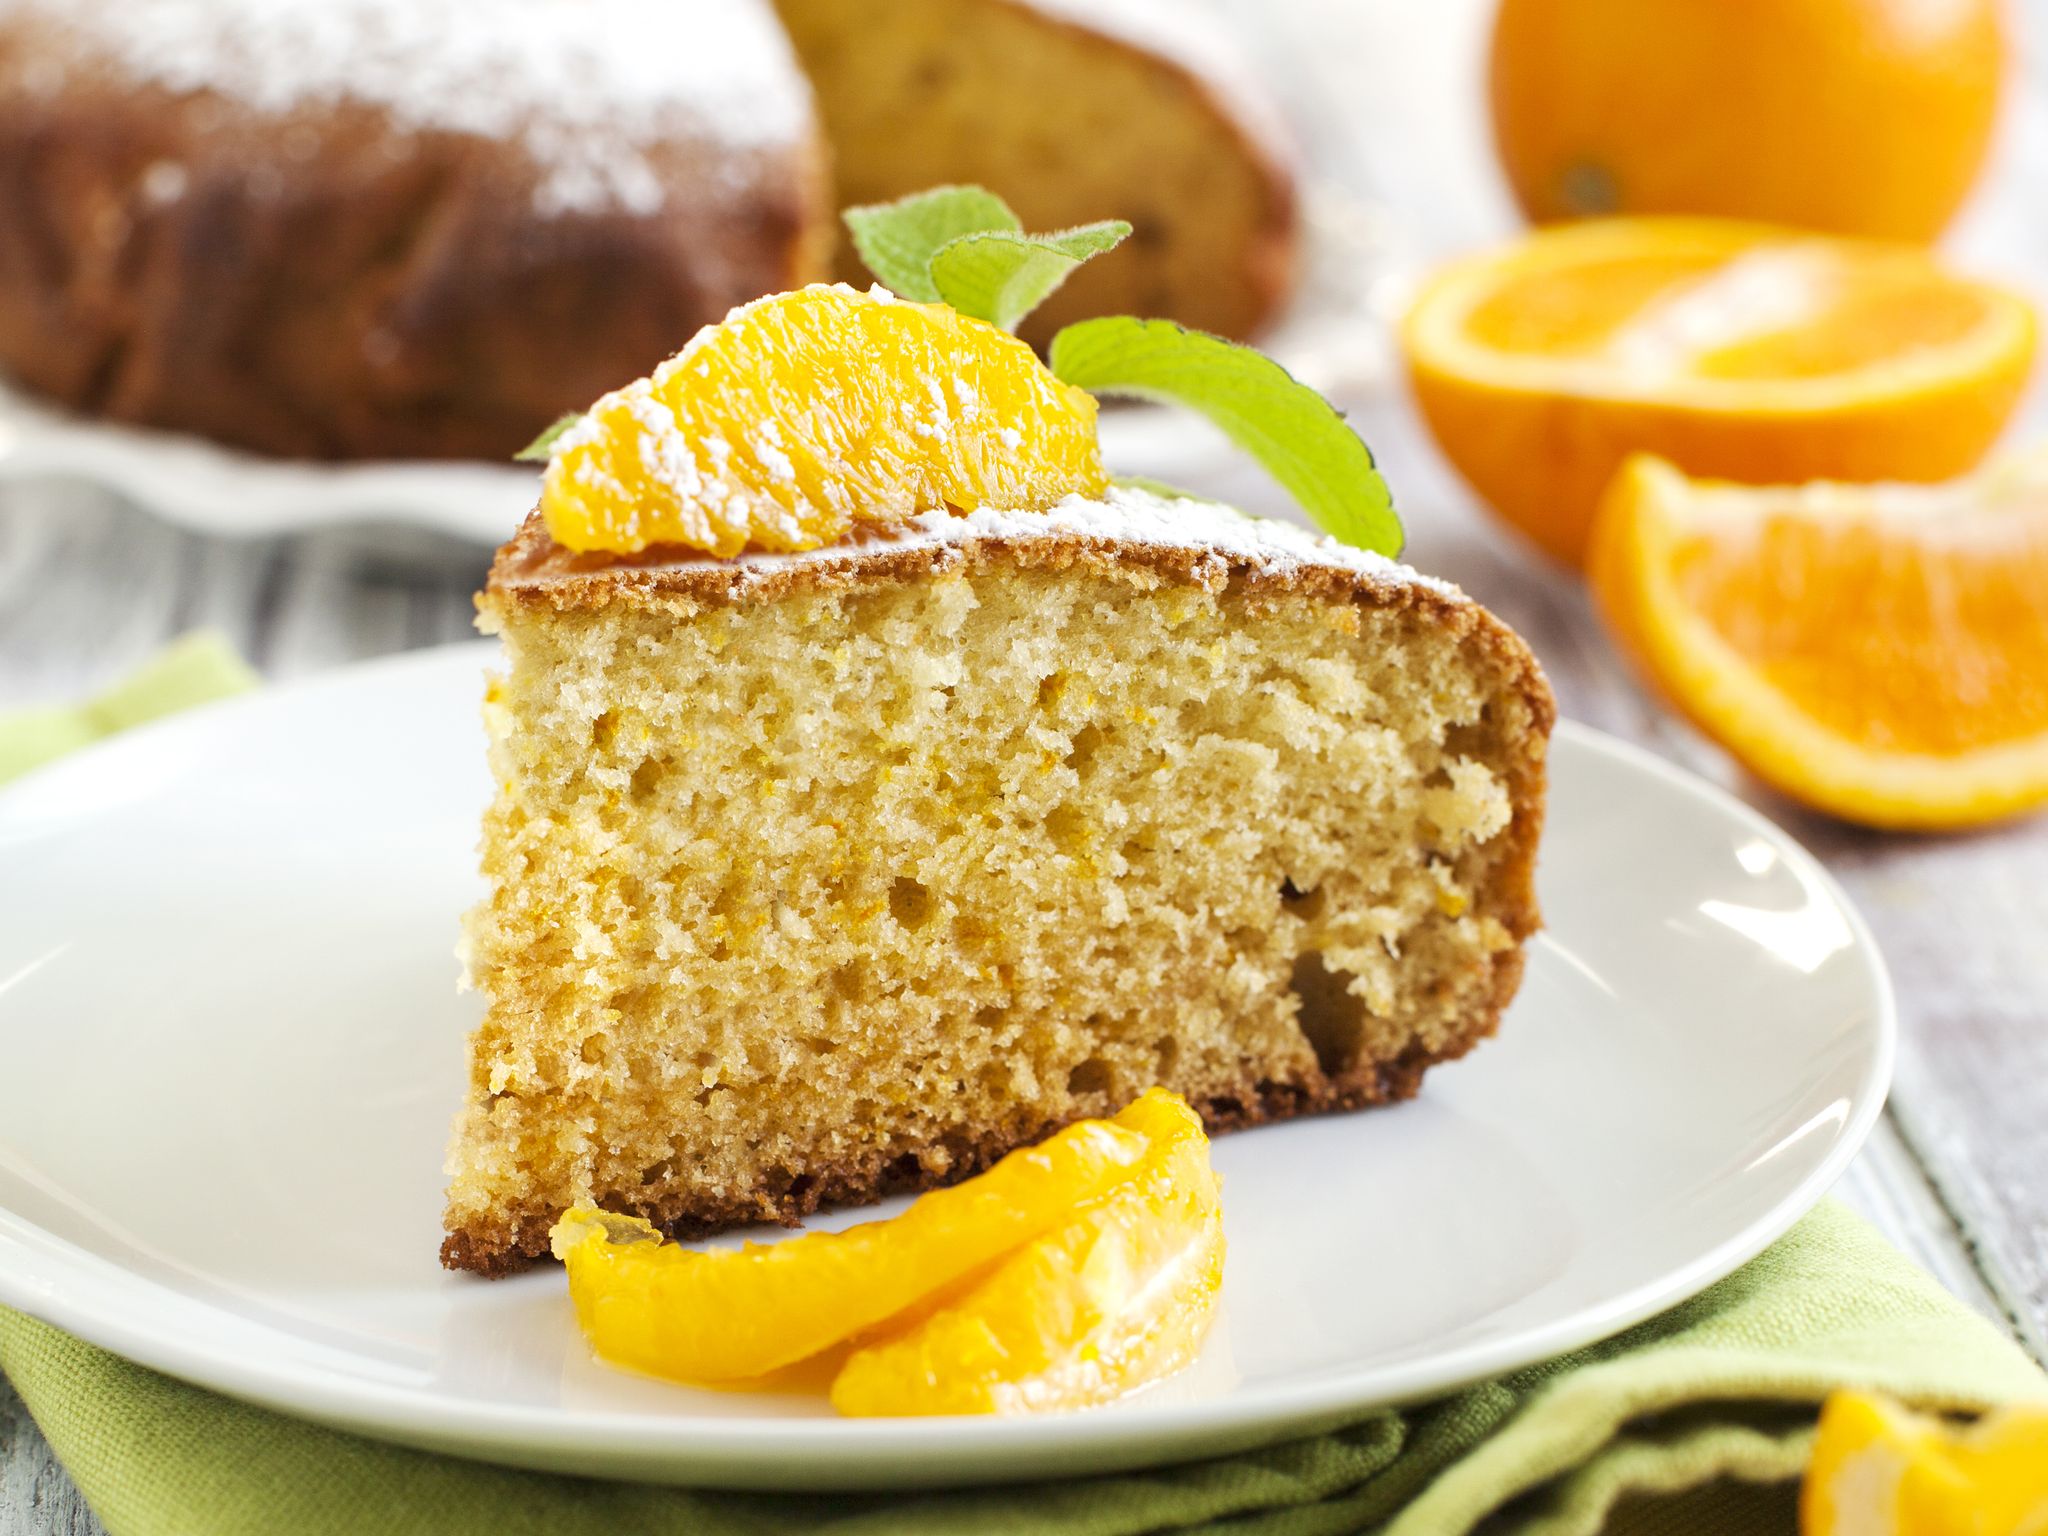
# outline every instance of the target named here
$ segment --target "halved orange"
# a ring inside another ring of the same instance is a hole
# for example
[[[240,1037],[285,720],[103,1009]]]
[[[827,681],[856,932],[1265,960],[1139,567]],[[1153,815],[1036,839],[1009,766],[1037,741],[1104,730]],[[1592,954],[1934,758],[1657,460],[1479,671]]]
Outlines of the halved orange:
[[[831,1387],[834,1408],[850,1416],[1015,1413],[1072,1409],[1109,1401],[1187,1364],[1198,1352],[1212,1317],[1222,1281],[1224,1247],[1219,1182],[1209,1164],[1207,1139],[1198,1116],[1177,1096],[1154,1089],[1118,1116],[1118,1123],[1146,1134],[1151,1148],[1139,1169],[1063,1226],[1021,1247],[961,1294],[937,1301],[925,1316],[904,1319],[850,1353]]]
[[[2048,1406],[2020,1404],[1962,1427],[1912,1412],[1884,1398],[1847,1391],[1832,1394],[1824,1406],[1801,1496],[1802,1536],[2038,1536],[2048,1529]]]
[[[818,548],[842,537],[855,522],[889,523],[928,511],[1039,508],[1074,493],[1097,495],[1105,488],[1093,396],[1057,380],[1026,345],[1000,329],[949,308],[836,285],[817,285],[755,301],[702,331],[651,375],[605,396],[555,444],[543,481],[541,513],[554,542],[572,550],[631,554],[656,544],[681,545],[728,557],[747,547],[779,551]]]
[[[598,1354],[615,1364],[688,1381],[719,1382],[765,1375],[884,1322],[1070,1219],[1076,1209],[1132,1177],[1153,1153],[1146,1131],[1119,1121],[1080,1121],[1038,1145],[1014,1151],[976,1179],[923,1195],[893,1219],[732,1249],[694,1249],[666,1242],[647,1222],[580,1207],[566,1214],[552,1232],[552,1249],[564,1262],[580,1324]]]
[[[1582,564],[1593,512],[1620,463],[1634,450],[1658,453],[1690,473],[1758,484],[1819,480],[1935,482],[1968,473],[1988,450],[2016,403],[2034,354],[2036,324],[2031,306],[2012,292],[1949,274],[1921,247],[1812,236],[1739,221],[1635,217],[1545,229],[1505,249],[1454,263],[1431,280],[1406,317],[1401,335],[1418,403],[1443,451],[1496,512],[1560,562]]]
[[[1631,459],[1604,500],[1593,537],[1590,573],[1596,603],[1620,646],[1679,708],[1765,781],[1809,805],[1866,825],[1932,830],[1985,823],[2048,804],[2048,457],[2019,461],[1945,487],[1813,485],[1761,488],[1692,480],[1661,459]]]

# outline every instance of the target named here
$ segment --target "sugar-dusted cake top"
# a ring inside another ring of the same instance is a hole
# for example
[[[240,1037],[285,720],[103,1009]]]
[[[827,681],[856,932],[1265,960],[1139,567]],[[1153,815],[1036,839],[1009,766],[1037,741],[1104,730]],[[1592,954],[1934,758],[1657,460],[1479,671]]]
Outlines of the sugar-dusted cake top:
[[[0,0],[0,14],[36,22],[47,43],[19,78],[28,90],[54,94],[75,72],[115,69],[134,81],[178,93],[212,93],[261,112],[281,114],[348,101],[377,107],[404,129],[447,131],[520,144],[542,170],[534,202],[541,213],[609,208],[649,213],[663,202],[662,182],[643,149],[668,137],[703,139],[738,148],[791,143],[811,131],[811,93],[765,0],[205,0]]]
[[[1197,549],[1266,569],[1312,566],[1341,569],[1387,583],[1416,583],[1448,596],[1464,596],[1453,584],[1421,573],[1396,560],[1343,543],[1291,522],[1246,514],[1224,504],[1200,498],[1167,496],[1133,486],[1114,485],[1101,497],[1070,496],[1043,512],[976,512],[968,515],[926,514],[915,525],[940,540],[1037,537],[1065,534],[1162,548]]]
[[[1344,573],[1378,589],[1410,587],[1459,603],[1469,601],[1458,587],[1401,563],[1277,519],[1249,516],[1223,504],[1118,485],[1098,497],[1070,496],[1041,511],[929,512],[886,527],[865,526],[835,545],[794,552],[747,551],[728,559],[683,547],[659,546],[629,557],[603,552],[580,554],[556,545],[536,516],[499,553],[488,582],[492,594],[582,608],[639,592],[666,592],[708,601],[741,602],[803,585],[836,584],[869,576],[938,568],[991,547],[1061,545],[1127,558],[1165,555],[1287,579],[1312,571]]]

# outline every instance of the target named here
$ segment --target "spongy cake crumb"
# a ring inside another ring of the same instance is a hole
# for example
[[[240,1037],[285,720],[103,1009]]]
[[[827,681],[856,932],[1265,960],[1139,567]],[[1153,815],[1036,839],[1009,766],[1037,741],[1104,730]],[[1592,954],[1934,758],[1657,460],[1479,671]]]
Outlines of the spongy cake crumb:
[[[950,1179],[1070,1118],[1112,1112],[1154,1082],[1182,1091],[1219,1126],[1406,1095],[1428,1062],[1459,1054],[1494,1027],[1535,919],[1530,883],[1550,701],[1528,653],[1499,622],[1456,594],[1305,550],[1190,564],[1164,544],[1077,534],[1072,508],[971,531],[863,574],[785,556],[777,569],[821,572],[816,582],[716,599],[619,589],[601,600],[495,586],[484,609],[511,662],[491,709],[497,799],[484,829],[489,897],[469,920],[475,970],[491,1006],[472,1044],[472,1095],[451,1154],[450,1261],[486,1270],[538,1251],[559,1210],[584,1198],[687,1229],[799,1214],[818,1202]]]

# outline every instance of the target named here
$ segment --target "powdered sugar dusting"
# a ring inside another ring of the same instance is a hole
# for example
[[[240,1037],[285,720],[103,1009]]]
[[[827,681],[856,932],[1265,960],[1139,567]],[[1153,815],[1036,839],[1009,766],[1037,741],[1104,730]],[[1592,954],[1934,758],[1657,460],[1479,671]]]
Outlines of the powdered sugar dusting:
[[[1459,602],[1467,599],[1457,586],[1375,553],[1352,547],[1288,522],[1250,516],[1215,502],[1162,496],[1132,487],[1116,486],[1099,498],[1072,495],[1042,511],[981,509],[965,516],[941,510],[923,513],[885,532],[892,545],[965,544],[978,539],[1018,539],[1062,534],[1207,552],[1273,570],[1332,567],[1370,578],[1380,585],[1418,585]],[[873,551],[873,544],[840,544],[798,553],[748,552],[725,564],[749,573],[765,573],[788,564],[857,559]]]
[[[350,100],[381,108],[402,128],[454,132],[522,144],[542,170],[534,205],[543,214],[612,208],[647,214],[661,207],[665,188],[643,149],[669,137],[703,138],[744,150],[798,141],[812,124],[809,89],[765,0],[4,0],[4,9],[39,15],[75,40],[80,57],[176,93],[213,91],[266,113]],[[61,87],[62,72],[39,71],[39,86]]]

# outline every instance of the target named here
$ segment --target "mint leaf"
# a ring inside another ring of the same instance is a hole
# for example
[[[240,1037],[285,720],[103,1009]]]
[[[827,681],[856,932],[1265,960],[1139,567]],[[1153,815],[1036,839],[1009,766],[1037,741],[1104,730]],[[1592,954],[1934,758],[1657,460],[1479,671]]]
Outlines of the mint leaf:
[[[940,294],[930,275],[931,258],[945,244],[962,236],[990,231],[1021,232],[1022,224],[1001,197],[977,185],[954,185],[935,188],[890,202],[848,208],[841,214],[861,260],[883,285],[900,297],[920,302],[940,302]]]
[[[1398,555],[1405,539],[1387,487],[1366,444],[1331,404],[1256,350],[1168,321],[1113,315],[1065,326],[1052,340],[1049,367],[1063,381],[1097,394],[1120,395],[1187,406],[1208,418],[1271,473],[1322,530],[1342,542],[1391,557]]]
[[[1116,246],[1131,233],[1131,224],[1120,220],[1105,220],[1049,234],[1036,235],[1010,231],[977,232],[959,236],[939,247],[929,258],[929,277],[940,298],[955,309],[1012,331],[1023,318],[1062,284],[1083,262]]]
[[[554,447],[560,438],[584,419],[584,413],[572,412],[559,417],[513,456],[515,462],[546,463],[551,459]]]

